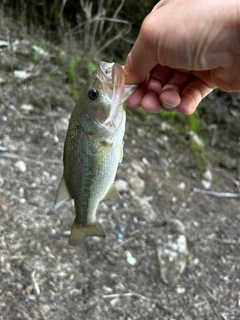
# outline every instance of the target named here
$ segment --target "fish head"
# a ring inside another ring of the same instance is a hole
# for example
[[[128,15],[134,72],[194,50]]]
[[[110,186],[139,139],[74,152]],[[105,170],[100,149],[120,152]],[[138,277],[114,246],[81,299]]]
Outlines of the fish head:
[[[117,126],[119,122],[122,117],[121,116],[124,111],[123,106],[124,101],[132,94],[136,87],[136,85],[125,85],[125,78],[123,70],[123,67],[118,64],[114,63],[109,63],[100,61],[98,65],[96,70],[89,78],[86,84],[84,91],[85,108],[84,112],[90,117],[107,128],[113,128]]]

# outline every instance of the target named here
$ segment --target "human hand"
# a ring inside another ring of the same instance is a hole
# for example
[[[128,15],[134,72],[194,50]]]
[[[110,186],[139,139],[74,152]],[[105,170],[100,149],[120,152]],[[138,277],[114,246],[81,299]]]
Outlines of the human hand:
[[[127,105],[134,108],[141,106],[149,112],[158,112],[161,108],[170,111],[177,109],[184,114],[190,114],[194,112],[199,102],[215,88],[219,88],[225,91],[240,91],[240,0],[201,0],[197,1],[189,0],[162,0],[154,7],[152,11],[144,20],[137,39],[131,51],[128,55],[124,69],[127,83],[140,83],[137,89],[127,101]]]

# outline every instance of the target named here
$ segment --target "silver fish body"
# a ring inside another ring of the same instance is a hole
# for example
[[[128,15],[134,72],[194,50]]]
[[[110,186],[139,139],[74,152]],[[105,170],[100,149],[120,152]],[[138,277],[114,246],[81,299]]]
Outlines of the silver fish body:
[[[69,124],[64,146],[64,154],[63,158],[64,166],[64,172],[58,190],[54,206],[54,209],[58,209],[70,199],[74,200],[76,216],[72,228],[69,240],[69,245],[78,245],[88,236],[94,236],[105,237],[105,232],[96,220],[96,211],[100,201],[104,199],[120,196],[113,184],[119,163],[122,161],[123,153],[123,139],[125,128],[126,115],[122,105],[129,95],[132,93],[136,86],[125,86],[123,69],[118,65],[111,63],[100,62],[96,71],[89,77],[82,94],[77,103],[72,113]],[[115,70],[115,79],[113,84],[112,77],[112,71]],[[114,91],[118,91],[116,95]]]

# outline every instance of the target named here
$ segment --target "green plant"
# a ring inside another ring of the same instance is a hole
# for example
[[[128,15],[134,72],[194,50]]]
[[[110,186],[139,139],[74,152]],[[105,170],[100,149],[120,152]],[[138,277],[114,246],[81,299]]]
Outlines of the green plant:
[[[94,72],[95,71],[97,67],[97,63],[93,61],[89,61],[88,65],[88,69],[90,74]]]
[[[69,82],[74,83],[76,80],[78,76],[77,71],[81,62],[81,56],[78,54],[76,54],[76,55],[72,57],[68,63],[67,69],[66,72],[68,76]]]
[[[201,133],[203,126],[203,122],[199,115],[197,111],[194,112],[194,113],[190,115],[185,117],[185,125],[184,127],[185,133],[190,139],[190,148],[192,155],[197,167],[199,169],[206,165],[207,161],[206,155],[206,151],[207,145]]]
[[[160,115],[162,119],[165,119],[170,121],[173,122],[176,117],[177,113],[175,112],[168,112],[164,110],[161,110]]]
[[[202,123],[202,122],[199,116],[197,111],[196,110],[193,114],[186,116],[185,128],[185,132],[188,133],[190,131],[195,132],[193,133],[199,134],[201,129]]]
[[[34,253],[30,251],[28,252],[26,252],[24,256],[24,259],[27,260],[30,258],[31,258],[31,257]]]

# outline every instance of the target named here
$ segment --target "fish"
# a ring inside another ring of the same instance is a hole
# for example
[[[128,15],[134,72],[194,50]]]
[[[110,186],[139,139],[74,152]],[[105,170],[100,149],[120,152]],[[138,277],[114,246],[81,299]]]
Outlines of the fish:
[[[115,178],[118,166],[123,157],[123,140],[125,129],[126,113],[123,107],[123,102],[132,94],[136,87],[134,84],[130,85],[125,85],[124,67],[114,62],[110,63],[101,61],[94,72],[90,75],[71,115],[64,145],[63,160],[63,174],[58,189],[54,205],[54,210],[57,210],[70,200],[73,199],[75,208],[75,219],[73,223],[69,239],[69,245],[76,246],[82,243],[86,237],[92,236],[105,237],[106,233],[100,224],[96,219],[96,212],[100,201],[111,198],[120,198],[119,193],[114,185]]]

